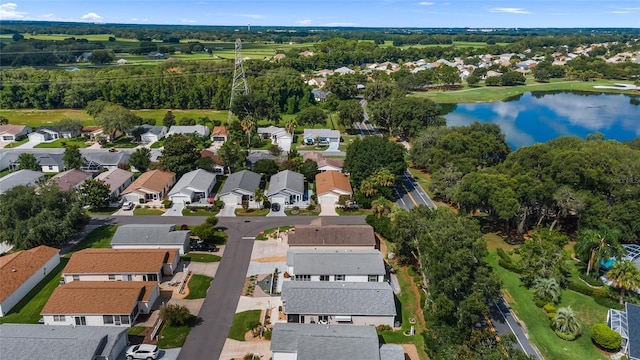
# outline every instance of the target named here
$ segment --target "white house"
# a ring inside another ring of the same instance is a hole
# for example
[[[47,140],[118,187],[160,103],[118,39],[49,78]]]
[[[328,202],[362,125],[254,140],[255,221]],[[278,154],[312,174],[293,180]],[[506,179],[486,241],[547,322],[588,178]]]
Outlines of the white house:
[[[265,139],[271,139],[272,144],[278,145],[285,153],[291,151],[291,146],[293,139],[292,135],[283,128],[272,126],[267,127],[259,127],[256,132]]]
[[[201,169],[197,169],[183,175],[169,192],[168,196],[171,201],[175,203],[190,203],[195,202],[212,197],[211,191],[216,183],[216,174]]]
[[[396,314],[396,310],[393,290],[389,284],[384,282],[302,281],[285,281],[282,286],[282,294],[283,310],[289,323],[349,324],[354,325],[387,325],[393,327]]]
[[[354,70],[350,69],[347,67],[341,67],[339,68],[334,70],[334,73],[341,75],[350,74],[354,74],[355,72]]]
[[[340,133],[338,130],[324,129],[304,129],[303,138],[303,142],[306,144],[314,144],[329,145],[332,143],[340,143]]]
[[[142,133],[140,138],[142,143],[151,143],[156,142],[164,137],[167,132],[167,128],[164,126],[154,126],[145,124],[138,126],[144,129],[144,133]]]
[[[315,178],[316,186],[316,193],[319,204],[331,206],[337,204],[341,196],[352,196],[353,191],[348,178],[344,173],[337,171],[325,171],[317,174]]]
[[[30,291],[53,270],[60,263],[59,250],[48,246],[39,246],[33,249],[20,251],[0,257],[0,298],[0,317],[4,316]]]
[[[85,326],[55,326],[36,324],[1,324],[0,329],[0,347],[3,359],[59,359],[118,360],[120,355],[128,344],[127,330],[125,328]]]
[[[203,137],[208,137],[210,134],[210,129],[206,126],[202,125],[182,126],[175,125],[171,126],[165,136],[166,137],[176,134],[180,134],[187,135],[195,133],[196,134]]]
[[[120,196],[121,192],[125,190],[134,180],[134,174],[129,171],[117,168],[115,168],[101,173],[97,175],[95,179],[100,180],[104,182],[109,186],[110,190],[110,198],[114,200]]]
[[[382,255],[378,250],[371,249],[369,250],[290,250],[287,254],[286,263],[289,276],[288,279],[295,281],[332,281],[355,282],[384,282],[386,271]]]
[[[75,252],[65,267],[62,276],[66,284],[75,281],[153,281],[160,282],[166,276],[171,276],[177,268],[180,259],[178,249],[107,249],[86,249]]]
[[[11,173],[5,176],[0,178],[0,194],[5,192],[16,186],[22,185],[26,186],[31,187],[37,186],[38,183],[44,179],[44,173],[37,171],[23,169]]]
[[[45,325],[110,326],[131,327],[140,314],[149,314],[159,296],[159,286],[157,281],[73,281],[56,288],[45,305],[41,312]]]
[[[17,125],[8,124],[4,125],[0,125],[0,141],[15,141],[20,138],[28,135],[33,130],[29,126],[21,125]]]
[[[189,251],[189,230],[176,230],[176,225],[158,224],[131,224],[129,225],[122,225],[118,227],[111,242],[111,247],[115,249],[178,249],[181,255]]]
[[[230,175],[229,175],[222,188],[219,194],[219,199],[226,204],[241,205],[246,202],[250,207],[254,207],[258,206],[254,199],[255,190],[260,187],[261,175],[248,170],[243,170]]]
[[[34,142],[50,142],[62,138],[62,136],[59,131],[51,128],[46,128],[42,127],[37,129],[37,130],[28,134],[29,141]]]
[[[270,203],[278,203],[284,205],[298,204],[304,201],[304,191],[305,193],[304,184],[305,180],[302,174],[288,170],[283,170],[271,176],[267,195]]]

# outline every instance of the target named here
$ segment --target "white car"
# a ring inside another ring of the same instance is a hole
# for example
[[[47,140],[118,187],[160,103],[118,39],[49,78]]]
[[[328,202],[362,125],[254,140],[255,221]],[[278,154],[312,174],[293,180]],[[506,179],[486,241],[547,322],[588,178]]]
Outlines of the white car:
[[[139,345],[131,346],[127,349],[126,353],[126,357],[128,360],[137,359],[141,359],[152,360],[157,358],[159,354],[159,350],[157,346],[148,344],[141,344]]]
[[[134,203],[130,201],[128,201],[124,203],[122,207],[123,210],[132,210],[134,207]]]

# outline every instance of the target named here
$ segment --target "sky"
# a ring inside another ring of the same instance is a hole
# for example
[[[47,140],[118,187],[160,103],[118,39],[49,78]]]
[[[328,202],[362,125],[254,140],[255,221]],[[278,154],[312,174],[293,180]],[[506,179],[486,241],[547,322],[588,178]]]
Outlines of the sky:
[[[427,1],[391,0],[260,0],[256,1],[240,0],[100,0],[0,0],[0,20],[35,20],[143,24],[203,25],[270,26],[425,27],[518,28],[541,27],[640,27],[640,0],[468,0]]]

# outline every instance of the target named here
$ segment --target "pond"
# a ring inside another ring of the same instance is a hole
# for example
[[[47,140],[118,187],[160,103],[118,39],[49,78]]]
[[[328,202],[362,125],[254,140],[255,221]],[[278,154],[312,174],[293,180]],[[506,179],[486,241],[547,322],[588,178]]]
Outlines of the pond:
[[[500,125],[508,143],[514,150],[520,147],[547,141],[560,136],[574,135],[584,139],[586,135],[598,132],[603,133],[606,139],[613,139],[622,141],[640,137],[640,95],[563,92],[535,92],[524,94],[508,101],[489,103],[459,104],[445,116],[449,126],[467,125],[475,121],[494,123]]]

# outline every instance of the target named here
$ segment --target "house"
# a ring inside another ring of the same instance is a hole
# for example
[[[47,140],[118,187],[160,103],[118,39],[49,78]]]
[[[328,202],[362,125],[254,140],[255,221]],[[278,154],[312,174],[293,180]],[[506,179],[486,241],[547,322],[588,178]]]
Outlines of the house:
[[[144,133],[141,134],[140,138],[142,143],[151,143],[156,142],[164,137],[167,132],[167,128],[164,126],[155,126],[144,124],[137,127],[144,129]]]
[[[326,92],[319,89],[312,89],[311,92],[312,96],[314,96],[315,101],[318,102],[326,102],[327,97],[330,93],[331,92]]]
[[[176,230],[176,225],[157,224],[131,224],[129,225],[122,225],[118,227],[111,241],[111,247],[115,249],[178,249],[180,256],[189,251],[189,230]]]
[[[173,125],[175,126],[171,126],[165,136],[168,137],[175,134],[184,134],[182,135],[196,134],[203,137],[208,137],[210,134],[210,130],[207,126],[201,125],[183,126],[179,126]]]
[[[607,325],[613,330],[620,334],[622,338],[621,352],[627,355],[629,360],[640,360],[640,306],[626,302],[624,311],[614,309],[610,309],[607,314]]]
[[[289,152],[293,141],[293,136],[283,128],[272,126],[267,127],[261,127],[257,128],[257,132],[262,138],[267,139],[271,139],[272,143],[277,145],[285,152]]]
[[[243,170],[230,175],[229,175],[219,194],[219,199],[226,204],[241,205],[244,203],[249,203],[249,205],[255,207],[257,204],[254,199],[255,190],[260,187],[261,175],[248,170]]]
[[[334,70],[334,73],[336,73],[340,75],[351,74],[355,74],[355,71],[346,67],[341,67],[339,68]]]
[[[211,134],[211,138],[212,142],[214,142],[223,143],[227,141],[229,133],[227,128],[223,126],[214,126],[213,130]]]
[[[283,205],[296,204],[305,200],[305,185],[304,187],[305,180],[302,174],[288,170],[283,170],[271,176],[267,194],[269,202],[283,204]]]
[[[134,180],[134,174],[129,171],[117,168],[113,168],[105,172],[100,173],[95,179],[100,180],[104,182],[109,185],[110,191],[110,198],[114,200],[120,196],[121,192],[125,190]]]
[[[289,249],[373,249],[378,248],[377,240],[372,227],[368,225],[331,225],[322,217],[311,222],[311,225],[296,225],[295,228],[289,231],[288,240]]]
[[[314,75],[317,76],[325,77],[330,76],[334,74],[334,71],[332,70],[327,69],[324,69],[314,72]]]
[[[38,163],[42,168],[42,172],[47,173],[56,173],[65,170],[64,160],[64,153],[58,153],[53,152],[49,153],[33,153]]]
[[[254,151],[247,155],[246,160],[245,158],[247,168],[252,169],[253,169],[255,163],[260,160],[267,159],[272,159],[276,161],[276,163],[279,159],[275,156],[267,152],[262,152]]]
[[[319,88],[323,88],[326,84],[326,78],[324,77],[314,77],[310,79],[305,82],[310,86]],[[324,102],[326,99],[324,100],[323,101],[321,97],[315,96],[316,101]],[[328,96],[328,92],[324,94]],[[323,95],[321,94],[314,94],[315,95]],[[312,94],[313,94],[313,90],[312,89]]]
[[[159,296],[159,286],[157,281],[74,281],[56,287],[41,312],[45,325],[110,326],[131,327],[140,314],[149,314]]]
[[[23,125],[17,125],[7,124],[5,125],[0,125],[0,141],[15,141],[25,137],[32,132],[31,127]]]
[[[64,149],[10,149],[1,153],[0,154],[0,170],[8,169],[13,170],[17,170],[19,166],[19,162],[18,160],[21,153],[32,153],[36,160],[41,167],[41,171],[45,173],[54,173],[62,171],[65,169],[63,158],[64,156]]]
[[[127,330],[125,328],[86,326],[55,326],[36,324],[1,324],[0,329],[0,347],[3,359],[60,359],[117,360],[128,344]]]
[[[307,323],[334,324],[365,325],[387,325],[393,327],[395,322],[396,310],[393,290],[387,282],[364,282],[320,281],[315,282],[309,281],[287,281],[282,283],[282,295],[283,311],[286,315],[287,323]]]
[[[484,79],[491,77],[498,77],[502,76],[502,73],[496,71],[490,70],[485,74]]]
[[[154,51],[147,54],[147,57],[151,59],[162,59],[164,58],[164,54],[159,52]]]
[[[71,169],[59,173],[53,176],[50,180],[56,183],[61,190],[66,191],[72,189],[76,189],[80,187],[84,181],[92,178],[92,174],[78,169]]]
[[[28,135],[29,141],[36,142],[49,142],[64,138],[74,138],[80,135],[80,132],[69,130],[62,130],[56,127],[41,127],[36,130]]]
[[[0,178],[0,194],[5,192],[16,186],[22,185],[30,187],[35,187],[38,183],[44,179],[44,173],[37,171],[22,169],[24,170],[19,170]]]
[[[120,58],[117,62],[118,65],[122,65],[129,64],[129,63],[126,59]]]
[[[74,253],[65,267],[62,276],[66,284],[75,281],[150,281],[161,282],[165,276],[171,276],[176,270],[180,259],[178,249],[117,249],[107,248],[105,249],[84,249]]]
[[[96,140],[97,137],[103,135],[104,131],[102,127],[100,126],[83,126],[82,130],[81,131],[81,135],[85,136],[91,140]]]
[[[304,144],[329,145],[332,143],[340,143],[340,133],[338,130],[324,129],[304,129],[303,136],[303,140]]]
[[[310,57],[315,55],[316,54],[312,51],[306,50],[304,51],[299,53],[300,56],[306,57]]]
[[[405,359],[404,351],[401,345],[393,344],[380,344],[375,327],[371,326],[350,326],[328,325],[319,326],[314,324],[276,323],[273,328],[270,349],[273,354],[273,360],[401,360]]]
[[[319,281],[364,282],[384,282],[386,271],[382,255],[380,251],[372,249],[364,250],[314,250],[292,250],[288,251],[286,259],[287,271],[290,275],[290,279],[296,281]]]
[[[341,196],[352,196],[353,191],[348,178],[345,174],[338,171],[326,171],[316,174],[315,181],[317,199],[319,204],[331,206],[338,204]]]
[[[101,172],[106,169],[108,170],[117,168],[128,164],[130,155],[130,152],[120,151],[106,151],[102,149],[80,149],[80,151],[85,160],[85,164],[80,169],[89,172]]]
[[[216,182],[216,174],[201,169],[197,169],[183,175],[170,191],[168,196],[171,201],[175,203],[188,203],[197,202],[203,199],[213,198],[211,192]]]
[[[2,284],[0,287],[0,317],[4,316],[30,291],[53,270],[60,263],[59,250],[48,246],[40,246],[27,250],[20,251],[0,257],[0,277]]]
[[[332,158],[326,158],[322,153],[314,151],[306,152],[303,156],[303,160],[313,160],[317,164],[319,172],[332,171],[341,171],[344,163],[344,158],[340,159]]]
[[[278,62],[283,59],[286,58],[286,55],[281,53],[277,54],[273,57],[273,59],[274,61]]]
[[[205,149],[200,152],[201,157],[207,157],[211,158],[214,164],[213,172],[216,174],[223,174],[225,173],[225,169],[224,164],[217,155],[213,152]]]
[[[520,62],[516,63],[516,65],[515,66],[523,70],[529,70],[537,66],[537,62],[534,60],[527,60]]]
[[[152,170],[146,172],[141,175],[122,192],[122,197],[127,201],[131,201],[135,203],[144,203],[150,201],[160,201],[165,198],[169,190],[176,183],[176,174],[172,172],[167,172],[159,170]]]
[[[89,57],[91,57],[92,53],[93,52],[83,52],[82,54],[77,57],[76,56],[76,61],[79,62],[87,62],[89,61]]]

